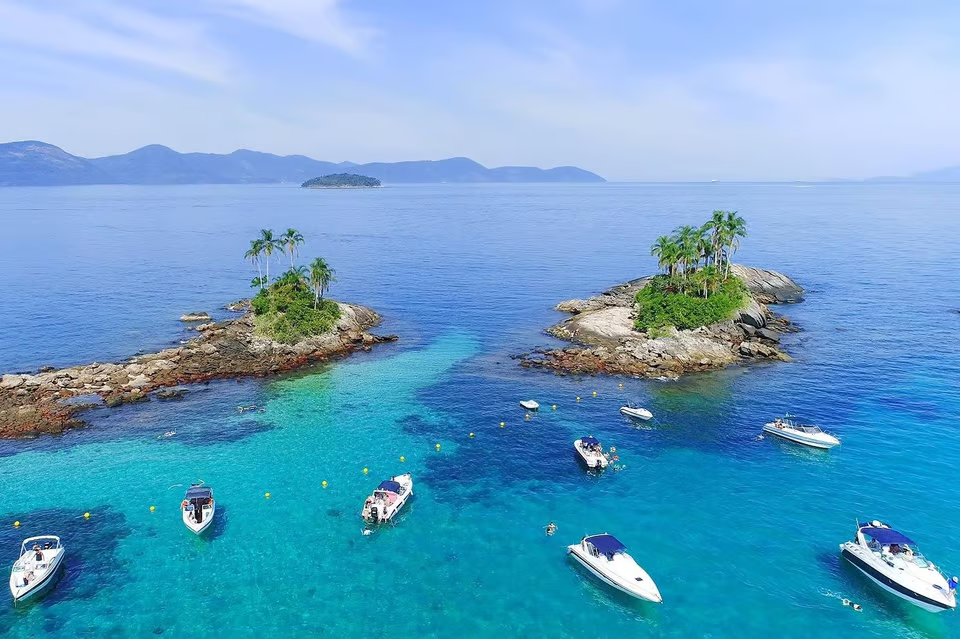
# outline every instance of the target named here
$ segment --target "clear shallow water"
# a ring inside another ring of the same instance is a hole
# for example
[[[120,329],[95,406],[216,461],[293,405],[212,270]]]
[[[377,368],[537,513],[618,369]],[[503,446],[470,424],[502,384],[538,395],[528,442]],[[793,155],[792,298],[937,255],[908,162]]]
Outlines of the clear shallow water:
[[[960,456],[960,281],[953,268],[960,229],[960,186],[673,185],[469,186],[441,185],[323,193],[280,187],[101,187],[0,190],[3,332],[0,336],[0,366],[4,371],[118,359],[182,339],[181,312],[216,308],[245,294],[251,273],[240,257],[258,228],[295,226],[309,238],[303,256],[324,255],[339,271],[336,297],[371,305],[386,315],[381,331],[401,333],[401,343],[278,380],[210,383],[175,403],[152,403],[90,413],[92,427],[60,437],[0,444],[0,546],[13,561],[21,537],[59,531],[70,551],[65,578],[43,601],[17,609],[0,605],[0,631],[13,636],[232,636],[602,636],[626,633],[643,636],[960,636],[957,614],[930,615],[884,595],[837,558],[837,544],[850,536],[855,518],[882,517],[917,538],[925,552],[950,573],[960,572],[960,550],[950,525],[960,518],[955,469]],[[714,207],[740,209],[751,228],[739,261],[786,271],[810,290],[806,303],[781,309],[806,330],[787,339],[796,363],[732,369],[670,383],[610,378],[564,378],[518,368],[509,355],[550,342],[541,329],[562,317],[550,309],[558,300],[589,294],[655,268],[647,249],[655,236],[681,223],[701,221]],[[667,602],[658,608],[611,593],[573,568],[564,555],[565,545],[600,530],[617,534],[656,580]],[[380,479],[406,470],[415,474],[416,497],[399,525],[363,538],[358,513],[363,498]],[[843,449],[824,454],[756,438],[761,422],[786,408],[821,422],[844,439]],[[185,484],[199,477],[216,487],[220,516],[209,540],[196,540],[182,527],[176,510]],[[588,432],[617,447],[625,470],[598,478],[585,474],[572,459],[571,440]],[[628,398],[652,408],[656,421],[636,429],[615,411]],[[559,406],[525,422],[517,401],[525,396]],[[404,610],[388,619],[374,602],[385,596]],[[237,414],[236,405],[265,405],[266,412]],[[863,604],[863,614],[841,606],[842,596]],[[561,529],[550,539],[541,530],[552,519]]]

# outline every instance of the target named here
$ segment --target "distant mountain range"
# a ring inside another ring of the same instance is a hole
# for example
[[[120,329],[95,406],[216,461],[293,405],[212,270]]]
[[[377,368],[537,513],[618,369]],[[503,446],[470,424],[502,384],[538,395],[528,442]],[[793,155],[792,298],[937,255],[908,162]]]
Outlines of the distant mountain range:
[[[960,166],[954,166],[930,171],[920,172],[907,177],[895,176],[885,176],[870,178],[865,181],[869,182],[935,182],[939,183],[946,182],[960,182]]]
[[[289,182],[299,184],[311,178],[333,173],[351,172],[380,179],[384,183],[499,182],[605,182],[603,178],[586,170],[569,166],[544,169],[533,167],[511,167],[487,168],[467,158],[452,158],[444,160],[357,164],[350,162],[335,163],[315,160],[301,155],[281,156],[241,149],[229,154],[180,153],[161,145],[150,145],[125,154],[89,159],[70,154],[55,146],[35,140],[0,144],[0,186],[39,186],[113,184],[228,184]]]

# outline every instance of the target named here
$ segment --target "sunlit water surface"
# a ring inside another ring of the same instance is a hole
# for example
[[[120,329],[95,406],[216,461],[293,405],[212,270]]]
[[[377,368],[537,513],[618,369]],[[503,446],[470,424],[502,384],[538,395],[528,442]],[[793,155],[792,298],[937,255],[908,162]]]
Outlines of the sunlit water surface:
[[[3,372],[120,359],[184,339],[179,314],[202,309],[226,318],[222,304],[248,294],[251,268],[241,257],[258,228],[297,228],[308,238],[301,259],[323,254],[339,271],[334,296],[370,305],[386,317],[379,331],[400,333],[401,342],[279,379],[217,382],[195,388],[183,400],[92,411],[89,428],[57,437],[0,444],[0,549],[10,564],[23,536],[58,533],[67,547],[66,571],[54,590],[34,604],[0,606],[0,632],[15,636],[366,637],[642,636],[669,637],[960,637],[957,613],[929,614],[887,596],[838,559],[838,544],[851,536],[857,518],[881,518],[905,530],[948,573],[960,572],[957,483],[960,454],[960,279],[955,268],[960,230],[960,186],[860,185],[601,185],[566,186],[438,185],[337,192],[254,186],[0,189],[0,297],[3,301],[0,366]],[[805,330],[785,339],[795,363],[735,368],[673,382],[567,377],[520,369],[510,355],[553,343],[541,330],[561,318],[552,305],[655,270],[648,248],[658,234],[705,219],[714,208],[738,209],[750,225],[738,261],[787,272],[809,290],[805,303],[780,309]],[[657,582],[666,602],[660,606],[638,602],[602,587],[571,564],[564,549],[585,533],[616,533]],[[363,537],[359,512],[364,498],[381,478],[413,472],[416,496],[397,524]],[[787,409],[820,423],[843,439],[843,447],[825,454],[757,437],[763,422]],[[177,508],[186,484],[202,478],[217,491],[218,515],[210,535],[198,540],[183,527]],[[588,432],[617,447],[624,470],[589,476],[573,459],[571,440]],[[656,419],[637,428],[616,411],[628,399],[652,409]],[[517,401],[535,397],[545,408],[527,422]],[[843,597],[863,604],[862,614],[842,605]],[[239,414],[236,406],[252,404],[265,411]],[[551,519],[560,529],[552,538],[542,531]]]

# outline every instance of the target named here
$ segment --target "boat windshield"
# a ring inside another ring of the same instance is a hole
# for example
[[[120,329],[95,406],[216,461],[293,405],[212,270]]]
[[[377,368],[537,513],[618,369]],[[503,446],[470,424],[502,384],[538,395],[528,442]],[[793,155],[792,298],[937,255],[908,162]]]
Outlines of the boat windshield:
[[[813,434],[822,433],[822,429],[818,426],[796,424],[792,427],[805,433]]]

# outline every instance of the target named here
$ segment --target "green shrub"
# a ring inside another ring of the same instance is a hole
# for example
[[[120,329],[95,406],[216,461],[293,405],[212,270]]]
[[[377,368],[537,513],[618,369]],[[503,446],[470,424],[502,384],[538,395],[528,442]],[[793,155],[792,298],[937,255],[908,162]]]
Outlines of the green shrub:
[[[321,299],[314,309],[315,296],[313,292],[305,282],[295,273],[288,272],[268,287],[257,294],[250,303],[255,315],[254,322],[258,333],[273,340],[285,343],[295,343],[309,337],[324,334],[333,329],[340,316],[340,309],[337,303],[328,299]]]
[[[705,298],[677,291],[676,282],[665,276],[657,276],[636,294],[637,316],[634,327],[638,330],[661,334],[664,328],[671,326],[681,329],[690,329],[717,323],[731,318],[736,311],[743,307],[747,296],[747,290],[738,278],[732,277],[721,283],[714,292]]]

